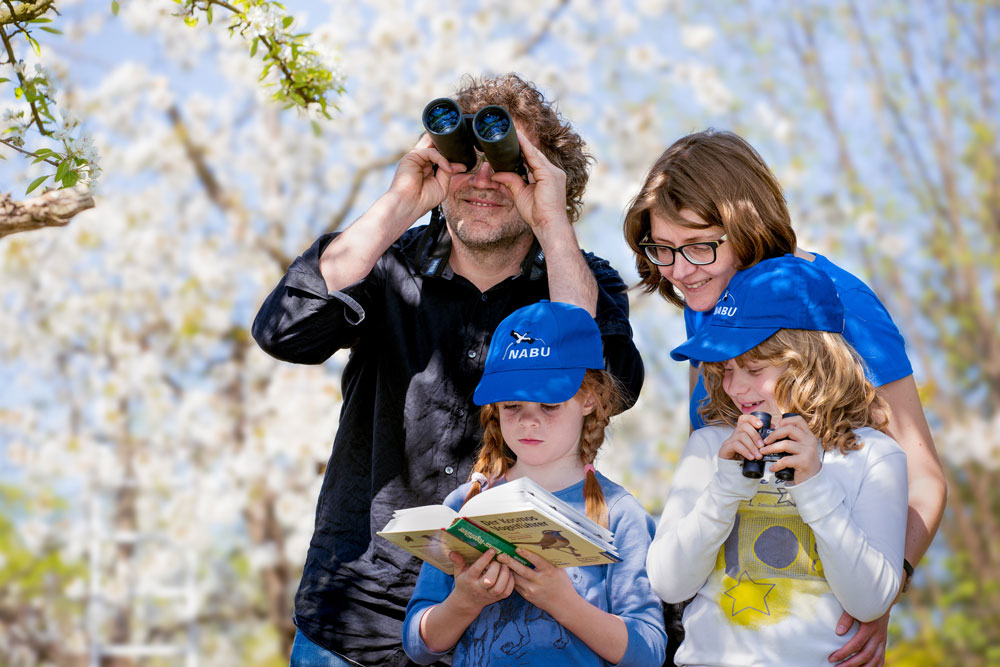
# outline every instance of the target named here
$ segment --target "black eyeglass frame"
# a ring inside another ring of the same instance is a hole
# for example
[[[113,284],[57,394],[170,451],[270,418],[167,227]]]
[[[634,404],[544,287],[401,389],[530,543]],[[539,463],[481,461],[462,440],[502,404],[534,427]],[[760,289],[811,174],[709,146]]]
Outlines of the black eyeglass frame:
[[[687,261],[693,265],[702,266],[714,263],[717,259],[717,250],[723,243],[727,241],[727,235],[725,234],[715,241],[704,241],[686,244],[678,247],[675,247],[664,244],[650,243],[648,233],[642,242],[641,240],[638,245],[644,249],[645,256],[654,264],[658,266],[672,266],[676,261],[676,256],[679,251]],[[694,246],[706,246],[712,249],[712,258],[708,261],[699,261],[690,257],[685,251],[685,249]],[[671,258],[670,262],[663,262],[653,256],[651,252],[651,248],[659,248],[671,250]]]

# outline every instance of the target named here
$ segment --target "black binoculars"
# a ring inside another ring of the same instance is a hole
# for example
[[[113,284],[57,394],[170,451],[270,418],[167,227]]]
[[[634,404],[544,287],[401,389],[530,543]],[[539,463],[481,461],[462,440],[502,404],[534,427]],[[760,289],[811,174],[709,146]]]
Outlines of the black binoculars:
[[[748,478],[759,479],[763,476],[765,464],[775,462],[788,455],[787,452],[778,452],[765,455],[760,459],[744,459],[742,467],[742,475]],[[770,427],[772,418],[770,414],[762,411],[756,411],[751,413],[762,421],[762,427],[756,430],[762,439],[766,439],[775,430]],[[795,471],[791,468],[784,468],[775,473],[777,479],[787,482],[793,480]],[[783,413],[782,418],[797,416],[797,413]]]
[[[477,162],[476,150],[482,152],[494,172],[516,172],[527,181],[527,174],[522,158],[518,140],[511,115],[504,107],[496,105],[485,106],[474,114],[463,114],[457,103],[450,98],[437,98],[428,103],[422,112],[422,121],[436,148],[448,161],[463,164],[470,170],[474,169]]]

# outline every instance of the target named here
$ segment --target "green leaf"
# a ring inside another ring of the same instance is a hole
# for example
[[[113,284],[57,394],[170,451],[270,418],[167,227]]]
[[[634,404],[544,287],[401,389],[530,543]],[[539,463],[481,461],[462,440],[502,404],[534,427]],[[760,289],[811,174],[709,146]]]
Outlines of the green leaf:
[[[73,187],[78,182],[79,178],[79,173],[75,171],[71,171],[62,179],[62,183],[64,187]]]
[[[213,20],[213,7],[210,3],[206,9],[206,15],[207,21],[210,25],[211,24]]]
[[[193,16],[186,16],[184,19],[184,23],[190,27],[195,27],[198,22],[198,18]]]
[[[40,46],[34,38],[30,36],[26,36],[28,41],[32,48],[35,52],[37,56],[40,56]]]
[[[251,58],[255,56],[258,47],[259,41],[259,37],[255,37],[252,42],[250,53]]]
[[[50,174],[47,174],[36,179],[30,184],[25,193],[26,194],[30,194],[34,190],[40,186],[45,180],[49,178]]]
[[[112,0],[111,7],[112,15],[117,16],[120,8],[118,0]]]
[[[41,26],[40,29],[49,33],[56,34],[63,34],[62,31],[54,28],[43,26]]]
[[[6,82],[11,80],[7,78],[6,78],[0,78],[0,83]]]
[[[282,22],[283,28],[287,29],[293,22],[294,20],[295,19],[291,16],[286,16],[283,20]]]
[[[61,182],[65,178],[66,174],[70,171],[71,165],[69,161],[64,161],[59,164],[54,179]]]
[[[19,99],[23,96],[23,92],[24,92],[22,87],[19,86],[15,88],[15,96],[18,100]]]

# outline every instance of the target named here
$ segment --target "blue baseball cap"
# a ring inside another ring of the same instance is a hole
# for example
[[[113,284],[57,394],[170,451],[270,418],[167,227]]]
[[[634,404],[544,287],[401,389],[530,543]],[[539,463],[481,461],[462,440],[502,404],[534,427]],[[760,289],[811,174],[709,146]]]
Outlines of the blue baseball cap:
[[[765,260],[734,275],[707,322],[691,338],[671,351],[670,356],[676,361],[693,360],[703,362],[727,361],[752,349],[781,329],[796,329],[844,333],[844,309],[832,279],[808,261],[789,254]]]
[[[487,355],[483,375],[474,393],[473,402],[478,405],[507,401],[522,401],[544,403],[560,403],[573,397],[579,390],[587,368],[604,369],[601,333],[593,318],[586,310],[570,304],[544,300],[517,310],[502,321],[494,332]]]

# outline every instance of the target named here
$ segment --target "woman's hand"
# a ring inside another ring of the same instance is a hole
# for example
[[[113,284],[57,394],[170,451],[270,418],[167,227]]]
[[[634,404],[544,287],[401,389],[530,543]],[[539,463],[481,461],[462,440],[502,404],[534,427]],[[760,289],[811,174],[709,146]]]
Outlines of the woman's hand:
[[[880,667],[884,665],[890,610],[881,617],[869,622],[859,622],[859,629],[851,639],[842,647],[829,656],[829,661],[841,667]],[[838,635],[843,635],[850,629],[856,620],[845,611],[838,623],[836,631]]]

